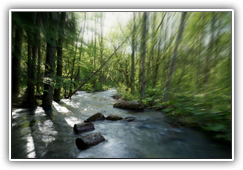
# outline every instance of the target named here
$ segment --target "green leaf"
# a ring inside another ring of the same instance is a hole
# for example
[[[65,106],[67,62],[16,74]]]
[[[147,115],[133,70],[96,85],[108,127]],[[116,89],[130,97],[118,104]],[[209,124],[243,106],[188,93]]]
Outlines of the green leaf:
[[[226,128],[224,124],[219,124],[211,123],[207,123],[205,127],[202,127],[206,130],[212,131],[216,131],[217,132],[226,130]]]
[[[168,113],[174,110],[174,108],[173,108],[168,107],[164,109],[161,111]]]

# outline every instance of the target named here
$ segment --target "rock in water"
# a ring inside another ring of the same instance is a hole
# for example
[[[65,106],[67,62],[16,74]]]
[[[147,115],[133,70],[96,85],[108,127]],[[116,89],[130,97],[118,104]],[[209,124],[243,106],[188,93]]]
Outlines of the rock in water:
[[[91,122],[101,120],[105,120],[105,116],[104,115],[100,113],[97,113],[85,120],[85,122]]]
[[[81,137],[82,138],[76,138],[76,146],[77,146],[79,150],[84,150],[90,147],[98,144],[106,140],[105,139],[101,134],[102,133],[97,133],[93,134]]]
[[[128,121],[128,122],[136,120],[135,119],[135,117],[129,116],[128,116],[123,119],[127,121]]]
[[[132,101],[118,100],[113,106],[113,107],[118,108],[128,109],[135,110],[143,110],[144,108],[144,107],[143,103],[139,102]]]
[[[95,129],[93,124],[89,122],[82,122],[84,123],[76,124],[74,125],[73,129],[75,133],[81,133],[94,130]]]
[[[105,118],[108,120],[117,121],[118,120],[122,120],[123,118],[119,116],[114,115],[110,114],[112,115],[109,115]]]

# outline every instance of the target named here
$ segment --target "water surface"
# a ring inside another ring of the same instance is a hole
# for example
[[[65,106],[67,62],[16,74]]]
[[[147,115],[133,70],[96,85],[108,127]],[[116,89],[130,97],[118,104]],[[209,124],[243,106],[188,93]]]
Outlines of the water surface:
[[[214,159],[231,158],[231,151],[229,148],[214,142],[201,132],[188,128],[181,127],[175,129],[168,124],[168,120],[162,112],[145,109],[144,111],[135,111],[112,108],[115,101],[111,96],[117,92],[113,89],[102,92],[88,93],[80,91],[70,99],[63,99],[59,102],[53,102],[53,108],[48,110],[43,110],[40,106],[36,110],[18,109],[12,112],[11,147],[11,153],[12,159],[17,158],[61,159],[62,158],[68,159],[83,158],[161,158],[182,159],[186,158],[195,159],[199,159],[203,158],[210,159]],[[119,121],[111,121],[107,120],[94,122],[95,130],[91,132],[77,135],[73,131],[73,124],[80,123],[97,112],[99,112],[106,116],[110,114],[114,114],[122,117],[131,116],[135,117],[135,121],[131,122],[127,122],[123,120]],[[88,149],[82,151],[78,150],[75,144],[75,138],[98,132],[99,132],[105,137],[106,141]]]

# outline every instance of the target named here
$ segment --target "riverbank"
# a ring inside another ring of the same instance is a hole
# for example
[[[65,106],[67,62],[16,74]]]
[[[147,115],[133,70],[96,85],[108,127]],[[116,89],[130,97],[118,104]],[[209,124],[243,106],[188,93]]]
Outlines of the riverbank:
[[[229,109],[228,99],[223,99],[217,96],[213,97],[222,99],[216,103],[213,99],[210,101],[208,96],[199,96],[201,95],[194,96],[190,94],[184,94],[176,95],[168,101],[163,101],[161,93],[158,89],[154,89],[148,92],[145,98],[141,100],[140,96],[137,92],[133,95],[125,91],[126,90],[119,89],[116,98],[121,98],[125,100],[132,101],[142,101],[145,107],[146,108],[164,112],[163,113],[172,120],[175,126],[181,126],[193,128],[202,131],[213,139],[218,141],[222,140],[227,143],[231,143],[232,139],[231,131],[232,129],[231,113],[231,109]],[[213,105],[213,102],[217,104]]]

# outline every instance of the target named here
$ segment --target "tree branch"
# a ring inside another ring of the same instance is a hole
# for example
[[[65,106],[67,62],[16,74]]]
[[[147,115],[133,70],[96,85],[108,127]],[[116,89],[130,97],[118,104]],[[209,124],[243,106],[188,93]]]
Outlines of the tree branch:
[[[73,92],[70,94],[69,93],[69,97],[70,99],[72,95],[73,95],[87,83],[91,78],[99,72],[110,59],[118,50],[127,40],[130,36],[130,34],[122,43],[117,49],[116,47],[116,49],[109,57],[101,66],[97,71],[96,71],[87,79]]]

